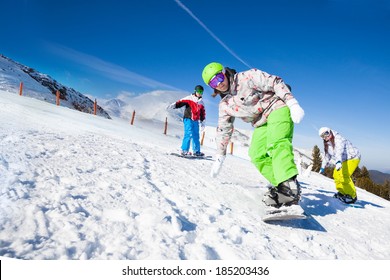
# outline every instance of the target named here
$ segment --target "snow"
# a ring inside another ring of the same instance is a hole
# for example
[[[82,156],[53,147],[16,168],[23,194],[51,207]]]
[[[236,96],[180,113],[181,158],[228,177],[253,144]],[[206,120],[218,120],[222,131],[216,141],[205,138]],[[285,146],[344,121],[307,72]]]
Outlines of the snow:
[[[235,151],[236,155],[228,155],[220,175],[216,179],[209,177],[212,160],[190,160],[168,155],[180,148],[182,128],[178,122],[169,127],[167,136],[163,134],[163,123],[149,120],[139,120],[132,126],[126,121],[115,118],[111,120],[77,111],[13,93],[9,90],[0,90],[0,256],[2,260],[132,260],[136,261],[165,260],[224,260],[228,261],[281,260],[390,260],[390,202],[357,188],[359,201],[351,207],[332,198],[335,188],[332,180],[304,169],[298,178],[303,188],[302,208],[310,215],[308,219],[267,225],[260,219],[265,210],[261,201],[262,195],[267,189],[267,183],[245,156],[245,145]],[[205,143],[201,150],[212,156],[215,151],[213,137],[214,128],[207,127]]]

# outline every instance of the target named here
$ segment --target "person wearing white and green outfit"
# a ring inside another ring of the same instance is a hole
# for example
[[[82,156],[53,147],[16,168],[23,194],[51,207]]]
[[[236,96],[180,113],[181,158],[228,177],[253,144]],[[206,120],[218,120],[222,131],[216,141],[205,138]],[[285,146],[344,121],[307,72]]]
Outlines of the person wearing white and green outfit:
[[[251,145],[249,149],[249,155],[253,163],[264,177],[269,181],[272,186],[264,195],[263,202],[268,205],[276,207],[287,206],[298,203],[300,198],[300,186],[297,177],[298,171],[294,161],[294,156],[292,143],[294,126],[293,122],[298,124],[302,119],[305,113],[292,94],[289,86],[279,77],[257,69],[251,69],[247,71],[237,73],[236,71],[216,62],[212,62],[204,67],[202,77],[205,83],[215,90],[213,96],[220,95],[218,127],[216,139],[217,149],[215,160],[210,175],[215,178],[219,173],[226,156],[226,151],[234,129],[235,118],[240,118],[245,122],[251,123],[254,128]]]

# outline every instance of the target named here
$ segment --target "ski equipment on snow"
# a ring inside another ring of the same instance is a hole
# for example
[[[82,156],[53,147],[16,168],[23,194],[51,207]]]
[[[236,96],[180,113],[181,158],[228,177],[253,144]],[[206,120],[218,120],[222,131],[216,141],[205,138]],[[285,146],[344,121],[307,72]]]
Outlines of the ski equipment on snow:
[[[349,195],[345,195],[340,193],[341,192],[337,192],[333,197],[338,199],[344,203],[349,204],[353,204],[357,201],[357,197],[353,198]]]
[[[270,208],[266,210],[265,214],[262,218],[263,221],[266,222],[280,221],[287,220],[306,219],[307,217],[303,209],[300,205],[294,205],[290,206],[283,206],[279,208],[270,207]]]
[[[263,201],[267,206],[271,206],[276,208],[280,208],[282,206],[286,206],[295,205],[299,203],[300,198],[301,194],[301,190],[300,185],[295,176],[279,184],[278,187],[270,186],[268,191],[264,194]]]
[[[189,159],[199,159],[212,160],[212,156],[208,156],[203,154],[204,155],[198,155],[190,153],[184,154],[174,153],[170,153],[170,155],[174,155],[175,156],[184,158]]]

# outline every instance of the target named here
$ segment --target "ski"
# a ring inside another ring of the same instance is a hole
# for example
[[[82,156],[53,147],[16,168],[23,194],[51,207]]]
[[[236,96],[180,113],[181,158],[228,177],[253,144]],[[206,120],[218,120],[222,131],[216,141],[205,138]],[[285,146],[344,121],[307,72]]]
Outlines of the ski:
[[[337,197],[332,197],[334,198],[341,204],[346,207],[357,208],[363,208],[365,207],[355,201],[354,203],[347,203],[341,199]]]

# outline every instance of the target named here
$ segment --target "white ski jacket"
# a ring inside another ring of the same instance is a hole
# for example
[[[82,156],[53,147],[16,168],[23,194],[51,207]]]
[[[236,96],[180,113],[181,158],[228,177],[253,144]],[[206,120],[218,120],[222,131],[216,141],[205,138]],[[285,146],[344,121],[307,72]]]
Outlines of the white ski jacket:
[[[254,68],[244,72],[240,72],[231,77],[229,82],[230,86],[229,92],[223,93],[227,95],[219,102],[219,115],[216,142],[217,140],[217,154],[224,155],[226,154],[227,147],[233,132],[234,126],[233,124],[236,117],[240,118],[245,122],[251,123],[253,127],[258,127],[267,122],[267,118],[272,111],[286,106],[285,102],[290,99],[294,98],[288,87],[280,77],[272,75]]]
[[[324,168],[330,163],[335,165],[338,161],[342,162],[353,159],[360,159],[361,157],[360,151],[348,140],[343,137],[336,131],[332,129],[332,131],[334,138],[334,142],[335,146],[333,147],[330,141],[329,141],[324,144],[328,146],[328,153],[324,154],[321,167]]]

